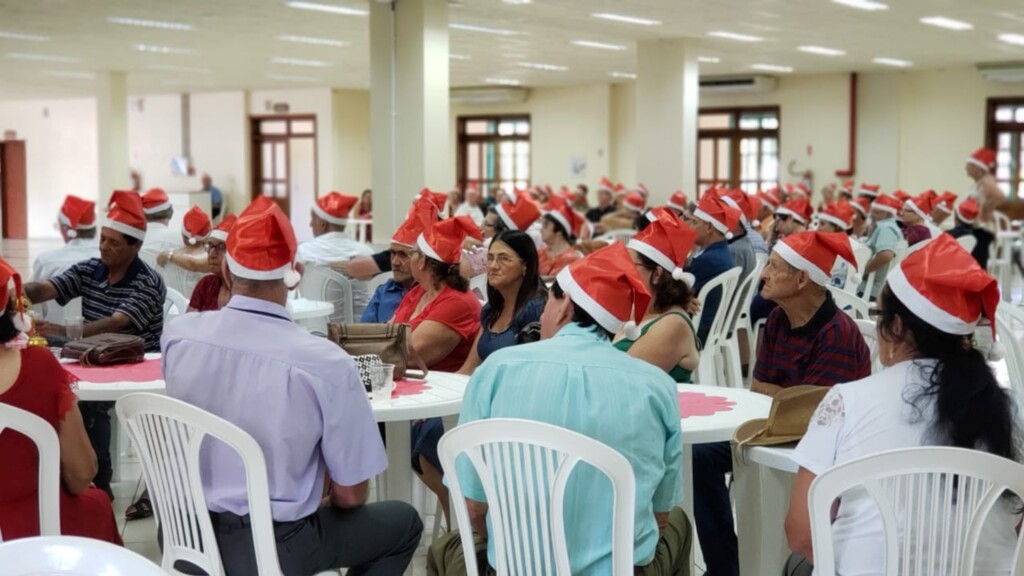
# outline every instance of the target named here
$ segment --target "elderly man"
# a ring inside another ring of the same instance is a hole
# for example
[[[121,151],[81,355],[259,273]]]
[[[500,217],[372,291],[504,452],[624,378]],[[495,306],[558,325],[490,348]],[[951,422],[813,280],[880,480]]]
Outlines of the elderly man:
[[[690,261],[689,270],[695,277],[693,291],[697,295],[705,284],[736,266],[726,240],[732,237],[732,229],[737,227],[740,216],[740,211],[727,204],[715,194],[705,192],[692,216],[686,221],[698,233],[696,245],[701,251]],[[722,301],[721,288],[708,294],[705,302],[700,303],[703,308],[697,334],[698,338],[702,341],[706,340],[719,306],[729,304]]]
[[[457,217],[463,215],[470,216],[476,225],[479,226],[483,223],[484,217],[484,213],[480,206],[482,198],[478,185],[475,183],[471,183],[466,187],[464,195],[464,201],[457,203],[453,216]],[[453,198],[450,194],[449,199]]]
[[[827,386],[862,379],[870,374],[870,353],[855,322],[835,305],[827,288],[832,268],[838,257],[856,266],[847,236],[841,233],[801,232],[784,238],[777,243],[762,274],[764,282],[761,294],[779,305],[769,316],[757,355],[751,390],[772,396],[783,388],[804,384]],[[738,550],[725,474],[732,471],[731,449],[728,442],[695,445],[693,455],[695,521],[709,576],[738,575]]]
[[[636,477],[634,547],[637,575],[689,574],[690,524],[682,510],[676,507],[681,497],[681,438],[675,385],[664,371],[615,349],[610,340],[633,315],[639,320],[651,299],[623,244],[614,243],[568,266],[557,275],[541,318],[541,342],[505,348],[492,354],[475,372],[466,390],[460,424],[491,418],[522,418],[563,426],[604,443],[629,459]],[[611,574],[611,490],[598,472],[582,469],[575,485],[584,494],[567,494],[565,516],[572,573]],[[487,540],[488,503],[474,469],[461,465],[455,469],[469,509],[474,532]],[[428,554],[428,574],[465,574],[464,555],[457,533],[448,534],[435,543]],[[487,564],[495,565],[495,551],[488,541]],[[629,435],[620,433],[624,426],[630,429]]]
[[[862,274],[865,279],[860,288],[861,293],[868,292],[871,299],[875,299],[883,284],[891,262],[895,256],[895,252],[897,247],[903,239],[903,235],[898,226],[896,216],[902,208],[902,203],[896,198],[887,194],[879,194],[871,205],[871,216],[873,223],[873,228],[866,243],[873,253]],[[873,272],[877,273],[872,286],[866,286],[867,276]]]
[[[614,200],[614,185],[606,178],[603,177],[597,189],[597,197],[598,205],[586,211],[585,218],[592,223],[599,223],[603,217],[616,211]]]
[[[161,252],[182,248],[182,244],[180,234],[171,230],[169,224],[174,212],[169,196],[162,189],[154,188],[146,192],[142,197],[142,203],[147,225],[146,239],[143,243],[141,254],[142,258],[150,265],[154,265]]]
[[[202,191],[210,193],[212,219],[216,220],[219,216],[222,210],[223,204],[223,195],[220,189],[213,185],[211,175],[203,173],[201,180],[202,186]]]
[[[295,236],[287,217],[273,202],[261,196],[242,212],[228,237],[223,273],[231,278],[232,296],[225,308],[216,312],[185,315],[169,325],[162,341],[163,367],[169,395],[209,411],[242,428],[260,444],[266,460],[279,560],[284,574],[310,574],[347,567],[354,573],[388,575],[403,573],[412,558],[422,531],[422,523],[413,507],[396,501],[367,504],[368,479],[384,471],[388,461],[354,362],[343,350],[322,338],[314,337],[292,321],[285,307],[288,292],[300,279],[293,263],[296,249]],[[246,477],[237,458],[228,447],[216,444],[205,447],[202,476],[210,513],[226,573],[230,576],[252,575],[257,573],[245,494]],[[330,479],[329,494],[323,502],[325,471]]]
[[[99,257],[99,252],[96,231],[95,203],[72,195],[68,195],[59,211],[57,225],[64,243],[62,247],[39,254],[34,261],[32,281],[39,282],[46,280],[63,272],[78,262]],[[62,310],[55,305],[43,303],[39,307],[42,312],[42,319],[60,322],[64,317]]]
[[[968,193],[968,197],[973,197],[977,200],[979,213],[975,227],[975,235],[978,239],[974,254],[983,268],[987,267],[990,245],[994,241],[997,231],[994,216],[995,209],[1005,201],[1006,197],[993,175],[996,165],[996,152],[986,148],[978,148],[967,160],[965,168],[968,176],[972,179],[973,183]]]
[[[124,333],[142,336],[147,352],[158,352],[163,325],[163,304],[167,293],[162,278],[138,257],[142,243],[147,234],[147,225],[139,196],[135,192],[115,191],[111,199],[111,206],[100,232],[100,257],[81,261],[63,272],[44,281],[26,284],[24,292],[34,302],[55,301],[64,307],[71,299],[82,297],[83,336],[107,333]],[[109,410],[113,402],[81,402],[80,406],[90,440],[97,455],[99,468],[94,484],[112,496],[110,485],[112,470],[109,448],[110,438]],[[63,337],[65,327],[40,321],[36,329],[45,336]]]

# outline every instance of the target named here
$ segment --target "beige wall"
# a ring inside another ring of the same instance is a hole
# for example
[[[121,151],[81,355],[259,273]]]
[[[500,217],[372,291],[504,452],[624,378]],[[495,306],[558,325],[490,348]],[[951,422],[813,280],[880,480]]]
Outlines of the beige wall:
[[[371,187],[371,144],[370,121],[370,99],[368,91],[346,90],[335,90],[332,95],[333,115],[333,141],[334,145],[333,170],[333,186],[340,191],[354,195],[360,194],[363,190]]]

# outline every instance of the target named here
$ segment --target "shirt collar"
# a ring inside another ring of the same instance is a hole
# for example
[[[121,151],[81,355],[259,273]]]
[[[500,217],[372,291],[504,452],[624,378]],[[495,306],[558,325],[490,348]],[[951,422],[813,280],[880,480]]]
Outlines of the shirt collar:
[[[787,328],[791,334],[806,337],[811,337],[819,333],[822,327],[835,316],[838,310],[830,292],[826,291],[826,298],[814,315],[806,324],[797,328]],[[786,317],[787,325],[789,324],[788,316]]]
[[[286,308],[276,303],[265,300],[242,295],[233,295],[225,307],[237,310],[279,317],[283,319],[291,321],[292,317]]]
[[[399,283],[393,279],[389,279],[385,286],[385,291],[392,292],[406,292],[406,288],[400,283]]]
[[[554,338],[575,337],[585,338],[597,341],[609,341],[595,327],[585,328],[574,322],[570,322],[561,328],[554,336]]]

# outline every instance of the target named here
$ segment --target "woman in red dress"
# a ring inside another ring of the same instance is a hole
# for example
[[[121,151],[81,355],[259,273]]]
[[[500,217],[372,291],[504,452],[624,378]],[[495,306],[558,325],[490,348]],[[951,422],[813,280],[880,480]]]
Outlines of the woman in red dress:
[[[48,422],[56,430],[60,443],[61,484],[60,499],[61,534],[99,539],[122,545],[107,492],[90,486],[97,468],[97,460],[88,438],[72,387],[74,380],[61,366],[49,350],[41,347],[20,347],[14,344],[19,334],[14,322],[15,311],[9,307],[0,318],[0,402],[32,413]],[[5,541],[40,535],[40,524],[38,514],[38,454],[35,444],[28,438],[9,429],[0,434],[0,449],[4,473],[0,475],[0,535]],[[0,258],[0,302],[8,302],[7,282],[18,275]]]
[[[202,278],[195,286],[188,307],[188,312],[199,312],[219,310],[227,303],[231,295],[230,287],[223,277],[222,262],[226,249],[226,239],[236,220],[235,215],[228,215],[210,234],[205,243],[209,265],[215,272]]]

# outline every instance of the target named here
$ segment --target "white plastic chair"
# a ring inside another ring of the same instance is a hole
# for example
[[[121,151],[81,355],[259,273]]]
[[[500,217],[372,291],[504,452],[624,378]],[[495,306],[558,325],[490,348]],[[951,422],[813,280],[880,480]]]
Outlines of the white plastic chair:
[[[877,327],[874,321],[866,319],[854,319],[869,350],[870,354],[872,373],[877,373],[883,369],[880,359],[877,332]]]
[[[997,309],[995,318],[997,335],[999,341],[1004,351],[1012,390],[1019,403],[1024,403],[1024,308],[1005,303],[1001,303]]]
[[[357,321],[354,307],[352,287],[352,281],[342,273],[325,266],[310,266],[305,268],[299,287],[299,291],[303,298],[316,301],[331,302],[334,306],[334,311],[328,320],[332,323],[351,323]]]
[[[384,284],[389,280],[393,278],[392,272],[382,272],[382,273],[375,275],[372,279],[368,281],[368,294],[372,297],[380,286]]]
[[[173,288],[168,286],[166,289],[166,295],[164,303],[164,320],[166,321],[177,316],[184,315],[187,311],[189,302],[183,294]]]
[[[617,229],[608,231],[594,240],[596,240],[605,242],[610,244],[616,242],[626,243],[631,238],[635,235],[636,231],[630,228],[624,228],[622,229]]]
[[[16,540],[0,545],[0,562],[5,576],[169,576],[160,567],[144,557],[124,547],[95,539],[70,536],[43,536]]]
[[[998,280],[1003,300],[1009,302],[1012,297],[1012,287],[1014,272],[1012,253],[1013,242],[1018,238],[1012,229],[1009,217],[998,211],[993,211],[995,223],[995,238],[990,246],[990,257],[988,261],[988,272]]]
[[[492,532],[489,536],[495,550],[496,571],[498,575],[547,574],[571,574],[565,534],[565,522],[574,520],[564,517],[565,489],[570,476],[577,464],[584,462],[600,471],[611,481],[613,493],[612,538],[612,575],[633,575],[635,478],[629,461],[612,448],[582,434],[550,424],[525,420],[496,418],[458,426],[445,434],[439,443],[439,454],[444,470],[456,471],[456,458],[463,453],[478,474],[486,496]],[[451,492],[451,505],[458,523],[463,549],[473,550],[473,540],[467,507],[457,473],[446,474]],[[475,554],[466,554],[467,574],[478,574]]]
[[[863,299],[854,294],[833,286],[829,286],[828,288],[837,307],[855,320],[869,318],[868,311],[870,306]]]
[[[725,382],[729,387],[738,388],[744,388],[744,383],[738,333],[740,329],[746,330],[748,335],[752,329],[749,320],[749,312],[754,292],[759,281],[765,262],[757,260],[755,266],[751,271],[738,285],[729,304],[729,310],[727,314],[728,328],[725,343],[721,350],[725,372]]]
[[[972,252],[977,244],[977,238],[972,235],[965,235],[957,238],[957,242],[968,252]]]
[[[164,281],[167,288],[175,290],[187,298],[190,298],[197,284],[206,275],[203,273],[190,271],[169,262],[166,266],[160,269]]]
[[[974,575],[974,564],[985,521],[1006,490],[1020,495],[1024,494],[1024,465],[980,451],[946,447],[925,447],[889,451],[840,464],[820,475],[811,483],[808,498],[816,575],[835,575],[835,555],[832,537],[832,507],[835,500],[855,489],[866,494],[878,507],[883,528],[884,550],[877,552],[884,557],[885,575],[933,574]],[[1024,567],[1018,535],[1014,574],[1021,574]]]
[[[698,295],[698,299],[701,303],[701,309],[693,320],[693,326],[699,330],[708,295],[717,288],[721,288],[721,299],[703,346],[697,371],[697,382],[706,385],[728,385],[724,364],[726,356],[720,352],[727,344],[730,305],[738,283],[741,267],[735,267],[712,279],[703,286]]]
[[[40,524],[40,535],[45,536],[60,536],[60,512],[59,508],[60,496],[60,445],[56,431],[48,422],[32,413],[0,402],[0,435],[5,429],[20,433],[29,438],[36,446],[39,456],[38,481],[38,505]],[[0,561],[0,566],[5,566],[4,562]],[[0,462],[4,461],[0,454]]]
[[[486,304],[488,299],[487,288],[488,285],[486,272],[485,274],[480,274],[474,277],[469,280],[469,289],[477,298],[482,304]]]
[[[176,562],[185,561],[197,566],[211,576],[224,576],[224,571],[200,476],[200,446],[207,437],[218,440],[239,454],[246,473],[248,506],[259,576],[281,576],[277,553],[265,460],[260,446],[248,433],[228,421],[179,400],[157,394],[137,393],[125,396],[116,402],[116,412],[138,452],[145,481],[148,487],[156,518],[162,527],[163,569],[172,574],[183,574],[173,568]]]

